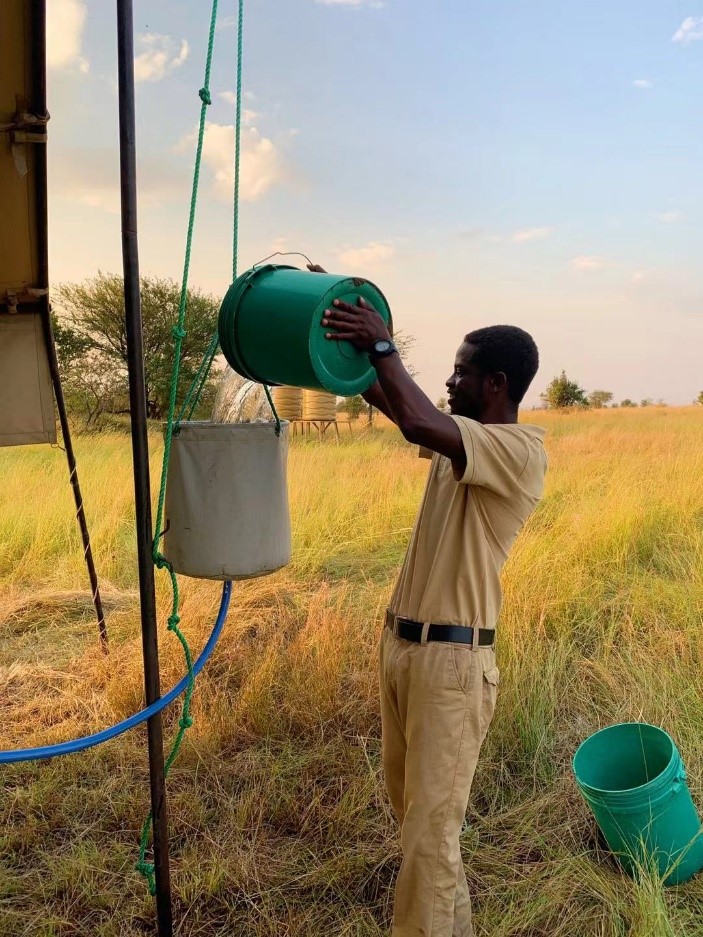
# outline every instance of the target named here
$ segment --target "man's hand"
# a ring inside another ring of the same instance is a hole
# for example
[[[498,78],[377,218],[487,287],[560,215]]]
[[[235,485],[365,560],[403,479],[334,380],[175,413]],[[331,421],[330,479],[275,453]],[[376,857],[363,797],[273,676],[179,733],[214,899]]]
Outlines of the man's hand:
[[[325,311],[322,325],[336,331],[326,333],[326,339],[334,341],[350,341],[360,352],[370,352],[377,341],[382,340],[391,340],[391,336],[386,324],[380,315],[363,297],[359,297],[357,306],[339,300],[335,300],[332,308]]]

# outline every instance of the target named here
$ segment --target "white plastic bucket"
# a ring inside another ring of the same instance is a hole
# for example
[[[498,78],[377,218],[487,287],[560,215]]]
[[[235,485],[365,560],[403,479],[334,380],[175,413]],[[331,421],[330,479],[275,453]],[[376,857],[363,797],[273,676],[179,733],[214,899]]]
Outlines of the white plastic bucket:
[[[166,500],[166,529],[163,551],[177,573],[196,578],[222,580],[254,578],[272,573],[289,563],[291,558],[291,534],[287,487],[288,423],[283,421],[280,438],[275,435],[275,423],[219,423],[194,421],[181,423],[179,433],[173,437]]]

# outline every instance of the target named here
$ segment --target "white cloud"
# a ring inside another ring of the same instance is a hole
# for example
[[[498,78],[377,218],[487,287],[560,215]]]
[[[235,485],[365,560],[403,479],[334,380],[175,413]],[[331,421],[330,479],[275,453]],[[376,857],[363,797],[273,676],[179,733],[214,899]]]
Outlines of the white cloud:
[[[677,210],[672,210],[655,214],[655,218],[659,221],[665,224],[672,224],[684,219],[684,212]]]
[[[535,227],[516,231],[511,237],[512,240],[517,243],[523,243],[546,238],[551,235],[553,230],[552,228],[543,226],[544,227]]]
[[[181,40],[180,48],[177,41],[168,36],[154,33],[138,35],[138,41],[143,51],[135,57],[135,81],[160,81],[184,64],[189,54],[189,45],[186,39]]]
[[[647,271],[640,270],[633,273],[631,277],[631,282],[634,284],[639,284],[647,280],[649,275],[648,275]]]
[[[338,250],[336,254],[340,262],[350,269],[361,269],[378,266],[391,260],[395,256],[396,250],[391,244],[373,241],[362,247]]]
[[[601,270],[607,267],[608,263],[603,257],[596,255],[580,255],[570,260],[570,266],[575,270],[581,272]]]
[[[684,20],[682,24],[672,38],[672,41],[686,45],[694,41],[703,40],[703,16],[699,17],[690,16]]]
[[[515,231],[507,235],[486,235],[486,241],[495,244],[510,242],[521,244],[543,239],[551,236],[554,228],[546,226],[539,226]],[[474,229],[471,233],[476,236],[481,234],[480,229]]]
[[[632,86],[637,89],[644,90],[652,89],[654,85],[652,81],[648,79],[637,79],[632,82]]]
[[[259,112],[249,108],[245,107],[242,110],[242,121],[245,126],[251,126],[260,116]],[[219,97],[229,105],[235,106],[237,102],[237,96],[235,91],[225,91],[224,92],[220,92]]]
[[[262,136],[255,127],[243,129],[241,137],[240,196],[244,201],[254,201],[265,195],[271,188],[289,181],[290,174],[282,153],[272,140]],[[203,161],[214,174],[214,192],[220,199],[231,200],[233,196],[235,133],[234,126],[207,122],[203,148]],[[177,152],[190,152],[195,144],[195,134],[190,134],[179,142],[176,148]]]
[[[84,74],[90,69],[88,61],[82,54],[83,37],[87,15],[87,9],[83,0],[47,0],[47,65],[49,69],[62,70],[77,70]]]

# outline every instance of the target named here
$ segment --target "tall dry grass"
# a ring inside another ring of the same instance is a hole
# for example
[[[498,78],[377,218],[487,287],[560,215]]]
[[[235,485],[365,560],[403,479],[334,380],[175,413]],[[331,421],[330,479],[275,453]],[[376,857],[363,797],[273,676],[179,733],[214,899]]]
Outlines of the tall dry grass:
[[[703,806],[703,409],[535,415],[549,430],[550,475],[546,497],[513,551],[505,576],[505,607],[500,626],[501,698],[479,767],[462,846],[475,901],[477,932],[492,937],[692,937],[703,935],[703,881],[664,891],[653,881],[636,885],[621,874],[599,844],[593,822],[575,791],[568,764],[576,746],[590,732],[613,721],[642,718],[671,730],[684,754],[694,798]],[[194,729],[169,783],[174,887],[179,934],[265,937],[376,937],[387,932],[399,846],[380,778],[375,648],[383,612],[411,527],[428,467],[390,430],[321,445],[296,441],[289,470],[296,553],[292,566],[273,577],[237,586],[226,631],[197,688]],[[78,441],[84,492],[109,616],[111,655],[106,661],[99,652],[62,454],[47,448],[3,450],[0,495],[0,747],[33,745],[86,733],[127,715],[143,702],[131,502],[130,446],[123,436]],[[0,935],[123,937],[153,932],[153,908],[133,870],[138,831],[148,803],[145,734],[142,729],[105,746],[64,760],[0,769]],[[183,626],[197,651],[207,638],[220,597],[215,584],[183,580]],[[182,663],[176,642],[164,632],[161,648],[164,687],[181,678]],[[168,603],[166,583],[159,580],[159,605],[165,619]]]

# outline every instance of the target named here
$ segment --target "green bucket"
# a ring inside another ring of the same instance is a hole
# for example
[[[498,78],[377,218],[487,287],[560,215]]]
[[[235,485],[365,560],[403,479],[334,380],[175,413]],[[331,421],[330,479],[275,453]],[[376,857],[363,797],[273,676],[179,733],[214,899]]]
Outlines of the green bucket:
[[[305,271],[294,267],[268,264],[248,271],[236,280],[226,294],[219,316],[219,334],[221,347],[226,359],[233,369],[246,378],[270,385],[288,385],[324,391],[341,396],[352,396],[366,392],[377,378],[367,354],[358,352],[349,342],[331,341],[325,338],[327,330],[321,325],[324,312],[337,299],[356,304],[360,295],[372,305],[390,327],[392,319],[389,307],[383,294],[367,280]]]
[[[700,820],[686,783],[686,774],[681,757],[672,738],[662,729],[647,724],[624,723],[601,730],[582,743],[574,756],[573,769],[579,789],[591,809],[610,848],[628,874],[636,878],[639,871],[654,868],[668,886],[687,880],[703,868],[703,838]]]

